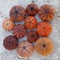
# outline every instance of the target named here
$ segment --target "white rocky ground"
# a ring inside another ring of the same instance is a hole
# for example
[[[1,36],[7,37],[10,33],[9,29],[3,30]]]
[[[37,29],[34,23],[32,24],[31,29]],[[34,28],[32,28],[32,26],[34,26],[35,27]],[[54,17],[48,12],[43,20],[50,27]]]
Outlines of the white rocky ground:
[[[17,55],[16,50],[10,51],[6,50],[3,46],[3,40],[6,36],[11,35],[13,34],[10,32],[5,31],[2,26],[2,21],[3,23],[4,19],[9,18],[9,12],[11,7],[15,5],[20,5],[26,8],[26,6],[30,3],[31,3],[32,0],[0,0],[0,60],[25,60],[25,59],[21,59],[17,57]],[[46,57],[41,56],[39,55],[35,52],[30,59],[33,60],[38,60],[36,59],[41,60],[60,60],[60,0],[34,0],[35,2],[39,7],[43,4],[48,3],[52,5],[56,8],[56,14],[52,22],[51,23],[53,27],[53,30],[51,35],[49,36],[52,40],[55,46],[54,52],[50,55]],[[40,20],[37,16],[35,17],[39,20]],[[25,39],[25,38],[24,37],[24,39]],[[28,59],[26,59],[26,60],[27,60]]]

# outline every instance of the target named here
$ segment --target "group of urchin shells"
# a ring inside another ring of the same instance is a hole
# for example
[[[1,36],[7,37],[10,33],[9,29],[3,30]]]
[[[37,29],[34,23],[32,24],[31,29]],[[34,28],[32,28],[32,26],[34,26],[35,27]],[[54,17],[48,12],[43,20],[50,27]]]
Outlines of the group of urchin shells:
[[[34,3],[30,3],[32,4],[29,4],[26,8],[25,10],[23,7],[17,5],[11,8],[10,13],[10,18],[5,20],[4,20],[3,24],[3,28],[8,31],[13,31],[13,36],[11,35],[7,36],[3,41],[3,43],[4,47],[8,50],[12,50],[16,48],[17,46],[17,52],[19,56],[24,57],[30,57],[34,51],[34,50],[39,54],[43,56],[47,56],[53,52],[54,46],[54,45],[51,39],[47,37],[51,34],[52,30],[52,27],[49,22],[53,20],[55,13],[55,8],[52,6],[48,4],[46,4],[42,5],[39,9],[38,6]],[[27,36],[27,40],[25,41],[26,40],[19,42],[18,40],[24,37],[25,36]],[[41,20],[41,22],[38,22],[35,16],[38,15],[39,15],[39,16]],[[21,24],[17,22],[24,22],[24,24]],[[18,24],[15,24],[16,21]]]

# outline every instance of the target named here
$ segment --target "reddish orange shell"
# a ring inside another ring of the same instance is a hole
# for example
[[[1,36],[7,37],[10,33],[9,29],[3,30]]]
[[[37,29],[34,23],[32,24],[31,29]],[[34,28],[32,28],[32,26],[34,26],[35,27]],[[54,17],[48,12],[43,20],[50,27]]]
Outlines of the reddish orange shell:
[[[25,21],[25,27],[29,29],[33,29],[36,28],[37,24],[37,21],[35,17],[31,16],[30,16],[26,18]]]
[[[18,55],[22,57],[30,57],[34,51],[34,47],[33,46],[30,42],[26,41],[23,41],[19,43],[17,50]]]
[[[52,31],[52,26],[47,22],[40,22],[37,27],[37,33],[41,36],[46,36],[50,35],[50,34]]]
[[[52,41],[51,40],[51,39],[44,37],[43,38],[39,38],[36,42],[35,45],[35,49],[37,53],[43,56],[46,56],[52,53],[54,48],[54,45]]]
[[[11,8],[10,13],[10,17],[12,21],[17,21],[17,22],[21,21],[26,17],[26,13],[24,8],[20,6],[15,6]]]
[[[38,14],[39,13],[40,18],[44,21],[49,21],[53,19],[55,14],[55,10],[51,5],[45,4],[42,6],[41,5],[41,9],[40,7]]]
[[[13,33],[17,38],[21,38],[25,36],[26,35],[26,31],[25,26],[21,24],[19,24],[15,25],[15,27],[13,29]]]
[[[37,5],[32,3],[33,4],[29,4],[26,9],[26,11],[28,15],[33,16],[37,14],[38,12],[38,6]]]
[[[4,20],[3,24],[3,28],[8,31],[12,30],[14,27],[14,22],[13,22],[9,19],[5,20]]]

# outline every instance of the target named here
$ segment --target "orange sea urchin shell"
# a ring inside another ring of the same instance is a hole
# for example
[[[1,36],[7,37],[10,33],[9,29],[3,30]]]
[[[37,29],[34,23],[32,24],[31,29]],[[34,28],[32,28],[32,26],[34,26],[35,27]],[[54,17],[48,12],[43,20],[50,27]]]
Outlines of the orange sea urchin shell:
[[[40,7],[38,14],[39,13],[40,18],[45,21],[49,21],[53,19],[55,14],[55,10],[51,5],[45,4],[42,6],[41,5],[41,9]]]
[[[52,31],[52,26],[47,22],[40,22],[37,27],[37,33],[41,36],[46,36],[50,35],[50,34]]]
[[[33,29],[36,28],[37,24],[37,22],[36,18],[32,16],[28,16],[25,20],[25,27],[29,29]]]
[[[14,22],[13,22],[9,19],[5,19],[7,20],[4,20],[3,24],[3,28],[8,31],[12,30],[14,27]]]
[[[43,38],[39,38],[36,42],[35,47],[36,52],[41,55],[44,56],[46,56],[52,53],[53,51],[54,46],[51,40],[51,39],[44,37]]]

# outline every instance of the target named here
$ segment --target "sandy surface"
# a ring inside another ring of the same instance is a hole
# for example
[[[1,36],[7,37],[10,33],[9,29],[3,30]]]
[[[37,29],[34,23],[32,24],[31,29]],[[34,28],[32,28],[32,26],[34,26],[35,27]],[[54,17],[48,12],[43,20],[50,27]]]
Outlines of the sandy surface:
[[[9,18],[9,12],[11,7],[15,5],[20,5],[26,8],[26,6],[30,3],[31,3],[32,0],[0,0],[0,60],[25,60],[25,59],[22,59],[17,56],[16,50],[10,51],[7,50],[3,47],[3,40],[6,36],[8,36],[8,35],[12,35],[12,32],[8,32],[8,31],[6,31],[3,29],[3,27],[2,27],[2,23],[6,18]],[[59,13],[60,9],[59,9],[60,8],[60,1],[59,0],[34,0],[36,4],[39,6],[39,7],[44,4],[47,3],[53,5],[56,8],[56,13],[54,18],[53,21],[51,22],[51,24],[53,28],[53,30],[50,36],[49,36],[52,40],[54,44],[54,52],[50,55],[46,57],[44,57],[37,54],[35,51],[33,54],[30,58],[31,60],[37,60],[38,59],[38,60],[60,60],[60,12]],[[38,19],[38,21],[40,20],[38,16],[35,17]],[[24,38],[25,39],[25,38]],[[26,59],[27,60],[27,59]]]

